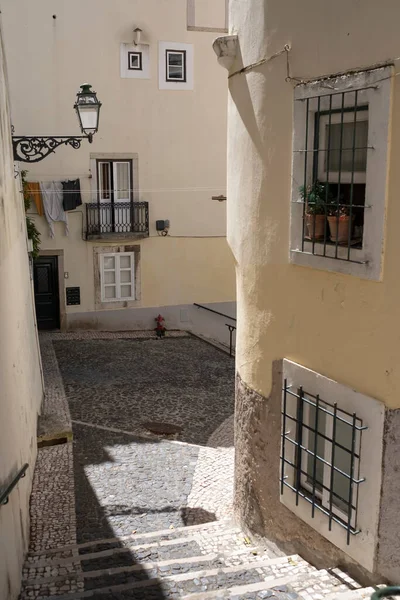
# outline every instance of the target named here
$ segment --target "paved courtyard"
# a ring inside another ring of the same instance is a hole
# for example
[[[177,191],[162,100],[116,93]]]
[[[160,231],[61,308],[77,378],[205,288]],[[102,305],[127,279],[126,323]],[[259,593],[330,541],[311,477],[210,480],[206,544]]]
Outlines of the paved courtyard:
[[[73,443],[40,449],[35,479],[36,494],[32,502],[32,544],[38,551],[63,543],[73,543],[196,524],[230,517],[232,513],[233,461],[234,361],[223,352],[196,338],[184,335],[160,340],[117,334],[82,334],[45,334],[41,340],[46,386],[45,412],[41,426],[44,439],[47,427],[57,430],[57,414],[61,419],[60,430],[73,429]],[[169,435],[152,433],[147,427],[148,422],[168,423],[177,427],[176,433]]]

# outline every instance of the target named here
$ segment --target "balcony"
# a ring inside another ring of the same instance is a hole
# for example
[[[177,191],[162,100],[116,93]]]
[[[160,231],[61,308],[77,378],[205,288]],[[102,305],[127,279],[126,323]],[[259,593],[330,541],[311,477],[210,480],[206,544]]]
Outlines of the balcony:
[[[149,213],[148,202],[99,202],[99,203],[86,203],[86,240],[113,239],[137,239],[149,236]]]

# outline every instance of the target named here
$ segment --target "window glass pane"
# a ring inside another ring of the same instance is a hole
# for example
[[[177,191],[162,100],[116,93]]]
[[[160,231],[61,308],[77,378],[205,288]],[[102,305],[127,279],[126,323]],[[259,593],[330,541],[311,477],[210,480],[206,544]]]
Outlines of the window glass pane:
[[[130,183],[129,162],[122,162],[120,163],[116,163],[116,200],[129,200],[130,190]]]
[[[181,53],[169,53],[168,56],[168,62],[171,67],[173,65],[178,66],[183,66],[183,54]]]
[[[309,485],[313,487],[314,465],[316,461],[316,490],[322,492],[323,475],[324,467],[324,463],[313,455],[307,454],[307,471],[308,475],[306,480]],[[317,456],[321,458],[325,459],[325,439],[319,434],[325,434],[326,424],[326,413],[320,410],[319,409],[318,420],[317,447]],[[313,454],[315,449],[315,429],[316,407],[311,406],[306,410],[309,410],[309,419],[307,424],[312,430],[307,430],[308,434],[308,442],[307,447]]]
[[[351,467],[351,457],[352,427],[350,424],[344,423],[338,420],[336,426],[336,441],[347,450],[335,446],[335,452],[334,465],[345,473],[350,475]],[[350,486],[350,480],[343,475],[334,471],[333,491],[345,500],[349,500]],[[347,514],[348,510],[346,503],[339,499],[333,496],[333,501],[334,505]]]
[[[115,283],[115,271],[105,271],[104,274],[104,283],[109,284]]]
[[[107,256],[105,256],[104,259],[104,269],[115,269],[115,257]]]
[[[111,186],[110,167],[110,163],[104,162],[100,162],[99,165],[99,178],[100,194],[100,198],[104,200],[109,200],[111,192],[110,191]]]
[[[131,257],[129,254],[128,256],[120,255],[120,268],[130,268],[131,266]]]
[[[169,67],[169,71],[168,76],[170,79],[183,79],[183,69],[182,67],[178,67],[172,66],[173,67]]]
[[[131,270],[124,270],[120,272],[120,279],[121,283],[130,283],[131,281]]]
[[[129,283],[129,285],[121,285],[121,298],[127,298],[132,296],[132,287]]]
[[[367,163],[368,125],[368,121],[358,121],[356,125],[355,140],[354,139],[354,122],[347,123],[343,123],[343,134],[341,134],[342,123],[327,125],[325,130],[326,148],[328,147],[328,139],[330,148],[329,165],[330,172],[338,172],[340,165],[340,148],[342,148],[341,165],[341,170],[349,172],[353,171],[353,145],[355,141],[355,148],[359,148],[354,151],[354,172],[365,172]],[[327,170],[327,162],[328,158],[326,152],[325,163],[325,170]],[[330,139],[329,136],[329,129],[330,131]]]
[[[116,298],[116,286],[106,286],[105,289],[105,298],[109,299]]]

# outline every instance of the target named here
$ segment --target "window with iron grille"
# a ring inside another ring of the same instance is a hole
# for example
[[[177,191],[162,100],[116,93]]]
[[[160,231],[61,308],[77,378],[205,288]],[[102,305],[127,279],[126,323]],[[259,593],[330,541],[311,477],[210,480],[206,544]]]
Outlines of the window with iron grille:
[[[318,509],[328,517],[330,528],[333,521],[347,529],[347,545],[352,535],[359,533],[357,526],[357,508],[358,486],[365,481],[360,476],[361,433],[366,428],[356,414],[350,414],[338,408],[337,403],[332,404],[300,388],[296,389],[291,388],[285,379],[283,390],[283,406],[282,411],[283,423],[281,469],[281,494],[284,486],[289,487],[296,495],[297,502],[300,496],[309,502],[312,518]],[[285,474],[285,466],[290,466],[290,476]]]
[[[349,273],[373,279],[379,279],[381,274],[382,249],[386,190],[391,81],[391,71],[389,67],[299,86],[295,89],[294,108],[293,174],[291,228],[291,261],[303,265]]]
[[[279,482],[280,502],[298,518],[368,569],[373,569],[378,539],[382,476],[383,442],[385,414],[385,404],[293,361],[284,358],[282,378],[280,468],[277,478]]]

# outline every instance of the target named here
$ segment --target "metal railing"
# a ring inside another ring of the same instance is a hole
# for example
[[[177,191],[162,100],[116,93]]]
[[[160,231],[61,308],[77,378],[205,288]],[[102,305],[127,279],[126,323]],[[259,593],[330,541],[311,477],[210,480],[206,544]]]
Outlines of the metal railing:
[[[225,323],[225,325],[229,330],[229,353],[230,357],[234,357],[234,351],[233,334],[236,330],[236,326],[231,324]],[[196,307],[210,312],[234,321],[236,323],[238,319],[235,318],[215,310],[200,304],[194,303]]]
[[[101,202],[97,203],[86,203],[86,233],[87,237],[105,234],[118,234],[133,233],[145,235],[149,233],[149,209],[148,202]]]
[[[17,473],[3,491],[0,491],[0,506],[8,503],[10,494],[18,483],[21,478],[25,477],[27,470],[29,466],[26,462],[21,469]]]

